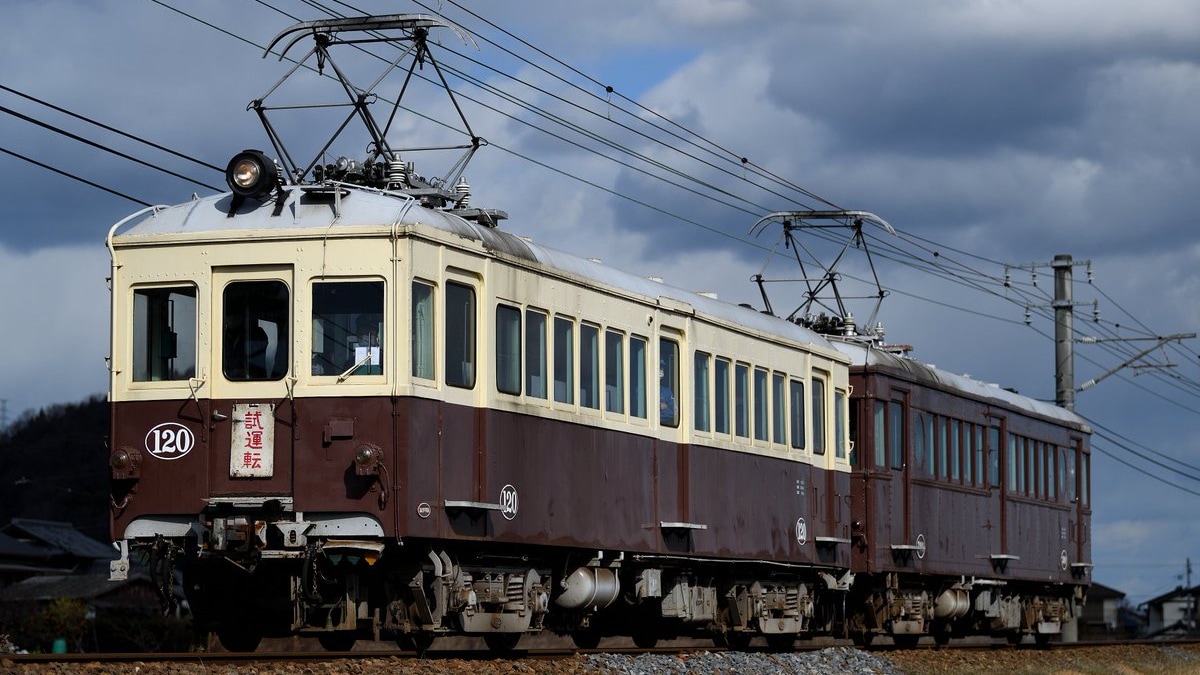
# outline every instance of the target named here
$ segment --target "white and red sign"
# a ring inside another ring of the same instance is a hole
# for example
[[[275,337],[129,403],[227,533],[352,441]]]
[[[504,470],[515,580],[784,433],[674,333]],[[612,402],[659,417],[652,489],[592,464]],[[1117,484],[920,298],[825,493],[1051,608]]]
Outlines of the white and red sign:
[[[266,403],[249,403],[247,404],[234,404],[231,418],[232,424],[231,436],[230,477],[270,478],[273,474],[274,454],[274,405]]]

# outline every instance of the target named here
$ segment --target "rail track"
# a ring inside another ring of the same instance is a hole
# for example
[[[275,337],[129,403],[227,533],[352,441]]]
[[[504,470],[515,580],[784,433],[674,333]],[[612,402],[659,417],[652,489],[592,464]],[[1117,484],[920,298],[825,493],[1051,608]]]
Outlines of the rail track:
[[[0,673],[31,675],[50,673],[165,675],[169,673],[237,673],[251,671],[261,675],[352,673],[356,675],[380,675],[401,672],[417,675],[508,675],[515,673],[570,675],[585,673],[683,673],[870,672],[893,675],[923,675],[927,673],[1045,673],[1049,672],[1181,674],[1200,671],[1200,644],[1196,641],[1151,641],[1031,644],[1013,646],[1003,642],[974,641],[943,647],[923,643],[914,649],[898,649],[886,644],[861,651],[841,641],[817,640],[797,644],[795,652],[783,655],[758,647],[740,653],[701,645],[678,645],[650,650],[620,647],[586,650],[561,647],[539,647],[516,651],[504,658],[484,649],[459,648],[431,650],[422,656],[412,651],[382,648],[337,652],[311,650],[263,651],[250,654],[219,652],[99,654],[0,654]]]

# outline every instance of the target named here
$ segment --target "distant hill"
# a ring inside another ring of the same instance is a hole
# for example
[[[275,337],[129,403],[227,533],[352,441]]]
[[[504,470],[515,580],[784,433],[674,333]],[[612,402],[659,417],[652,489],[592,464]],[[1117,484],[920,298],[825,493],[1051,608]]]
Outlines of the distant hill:
[[[21,517],[70,522],[85,534],[103,542],[112,541],[109,533],[108,450],[106,445],[109,423],[109,405],[101,394],[77,403],[54,405],[34,413],[25,413],[0,434],[0,524],[7,524],[13,517]]]

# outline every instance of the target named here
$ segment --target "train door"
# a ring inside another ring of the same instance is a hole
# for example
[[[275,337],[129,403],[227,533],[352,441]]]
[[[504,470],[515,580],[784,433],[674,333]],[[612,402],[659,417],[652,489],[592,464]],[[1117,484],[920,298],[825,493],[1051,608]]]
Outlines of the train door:
[[[1087,530],[1090,512],[1090,495],[1089,456],[1084,450],[1082,438],[1072,438],[1072,446],[1062,448],[1063,464],[1061,476],[1066,488],[1066,496],[1071,506],[1071,516],[1069,522],[1069,538],[1075,549],[1073,559],[1082,564],[1089,563],[1091,559],[1090,548],[1090,534]]]
[[[212,325],[210,329],[212,396],[211,421],[213,432],[209,472],[213,496],[234,495],[290,496],[292,492],[292,435],[294,412],[290,405],[289,384],[292,356],[292,271],[290,267],[255,266],[213,269]]]
[[[988,483],[991,496],[991,512],[999,514],[1000,522],[994,526],[989,520],[985,525],[989,532],[998,532],[999,541],[989,542],[992,551],[1007,552],[1007,530],[1008,520],[1007,497],[1007,487],[1014,478],[1012,465],[1002,473],[1000,456],[1003,452],[1003,417],[988,415],[987,451],[988,461]]]

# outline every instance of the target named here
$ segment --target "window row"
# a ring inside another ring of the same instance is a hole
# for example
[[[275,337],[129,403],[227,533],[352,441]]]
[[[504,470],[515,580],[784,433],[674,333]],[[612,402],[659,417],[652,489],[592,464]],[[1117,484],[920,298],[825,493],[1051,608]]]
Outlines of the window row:
[[[1083,494],[1079,494],[1077,479],[1078,471],[1075,448],[1056,445],[1011,433],[1008,437],[1008,471],[1012,479],[1009,483],[1009,493],[1040,499],[1056,501],[1061,497],[1071,503],[1080,497],[1085,507],[1089,505],[1090,499],[1088,480],[1083,481]],[[1088,455],[1084,455],[1081,460],[1084,465],[1083,475],[1087,476]]]

